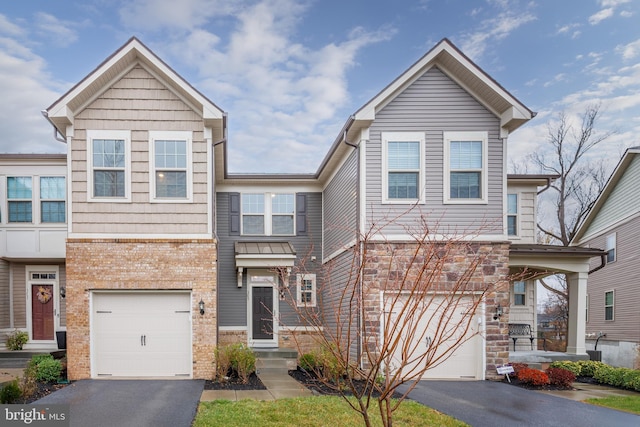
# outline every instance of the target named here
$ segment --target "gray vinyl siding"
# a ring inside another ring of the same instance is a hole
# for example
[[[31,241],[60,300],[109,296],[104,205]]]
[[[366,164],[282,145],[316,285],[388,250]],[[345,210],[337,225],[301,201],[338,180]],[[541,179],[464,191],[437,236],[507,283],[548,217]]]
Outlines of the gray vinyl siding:
[[[584,234],[586,236],[598,233],[602,230],[613,224],[640,212],[640,197],[638,197],[638,186],[640,183],[640,156],[635,154],[633,159],[611,193],[606,200]]]
[[[27,328],[26,313],[26,306],[27,302],[26,293],[26,270],[24,264],[17,264],[13,263],[11,266],[11,270],[13,283],[13,291],[14,323],[13,327],[18,328]]]
[[[0,329],[11,328],[10,317],[10,307],[11,303],[10,292],[10,275],[9,273],[10,265],[8,261],[0,259]]]
[[[588,282],[589,308],[586,329],[587,333],[596,333],[601,331],[607,334],[606,340],[619,340],[640,342],[640,292],[638,288],[640,281],[640,268],[637,260],[640,255],[640,218],[636,218],[605,233],[587,242],[588,247],[606,249],[606,236],[616,232],[616,260],[603,268],[589,275]],[[604,321],[604,293],[614,290],[614,321]],[[596,267],[600,262],[599,258],[593,258],[591,268]]]
[[[500,136],[500,123],[497,117],[437,68],[431,68],[377,113],[371,128],[366,151],[366,196],[368,221],[375,221],[405,212],[410,205],[381,204],[384,191],[382,187],[382,151],[381,132],[425,132],[425,204],[403,217],[403,225],[415,225],[421,214],[431,218],[431,225],[446,230],[464,230],[468,233],[482,224],[490,224],[490,229],[483,229],[481,234],[503,234],[503,142]],[[488,131],[488,178],[488,204],[443,204],[444,143],[443,131]],[[404,234],[405,230],[400,227],[389,227],[386,232]]]
[[[301,268],[304,262],[304,272],[316,273],[318,287],[321,280],[319,268],[321,263],[322,209],[322,193],[296,193],[307,195],[307,235],[285,237],[277,236],[249,236],[231,235],[229,228],[230,193],[220,192],[216,194],[218,250],[218,323],[220,327],[231,326],[247,326],[247,300],[246,271],[243,277],[243,287],[238,289],[235,262],[235,241],[286,241],[291,243],[295,249],[297,254],[296,267]],[[289,303],[280,301],[279,306],[283,322],[280,326],[300,326],[292,322],[292,309]],[[297,269],[293,269],[290,286],[295,286],[295,274]],[[317,257],[315,263],[310,260],[311,256]],[[295,287],[291,291],[295,296]]]
[[[338,338],[342,340],[344,345],[349,347],[352,358],[357,356],[358,342],[360,335],[358,331],[358,310],[357,302],[360,298],[350,298],[356,289],[356,276],[358,266],[354,263],[358,261],[354,256],[353,248],[350,250],[344,251],[324,265],[325,273],[321,296],[322,300],[320,305],[324,322],[324,326],[327,333],[336,336],[339,325],[341,329]],[[350,338],[348,332],[349,322],[351,322],[351,329]],[[350,302],[355,305],[349,307]],[[354,358],[353,363],[358,362]]]
[[[75,133],[71,143],[71,176],[73,208],[73,233],[199,234],[208,233],[208,193],[210,187],[207,181],[207,144],[204,138],[204,124],[201,115],[194,111],[171,91],[140,66],[136,66],[74,117]],[[131,170],[131,203],[87,202],[87,175],[92,172],[87,170],[87,130],[127,130],[131,131]],[[149,130],[162,131],[192,131],[193,191],[193,203],[150,203],[149,182],[153,175],[149,161]]]
[[[536,233],[537,229],[536,214],[536,202],[537,196],[535,191],[528,190],[523,187],[509,186],[507,192],[509,194],[517,194],[518,198],[518,217],[517,221],[518,225],[518,235],[514,237],[509,235],[509,239],[518,244],[531,244],[536,243]]]
[[[324,255],[328,256],[353,241],[357,232],[357,209],[358,169],[357,165],[358,159],[358,150],[353,150],[343,165],[326,187],[323,194],[324,200],[323,208],[324,234]]]
[[[66,327],[66,298],[59,298],[60,316],[60,327]],[[59,265],[59,287],[60,289],[64,287],[66,288],[66,265],[62,264],[63,265]]]

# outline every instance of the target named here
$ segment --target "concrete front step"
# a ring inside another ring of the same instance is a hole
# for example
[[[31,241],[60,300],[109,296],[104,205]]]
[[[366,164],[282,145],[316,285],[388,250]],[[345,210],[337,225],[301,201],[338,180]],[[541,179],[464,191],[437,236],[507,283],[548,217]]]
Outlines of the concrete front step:
[[[254,352],[257,358],[261,359],[276,358],[293,359],[297,359],[298,355],[297,351],[292,349],[278,348],[267,348],[263,349],[257,348],[253,348]]]

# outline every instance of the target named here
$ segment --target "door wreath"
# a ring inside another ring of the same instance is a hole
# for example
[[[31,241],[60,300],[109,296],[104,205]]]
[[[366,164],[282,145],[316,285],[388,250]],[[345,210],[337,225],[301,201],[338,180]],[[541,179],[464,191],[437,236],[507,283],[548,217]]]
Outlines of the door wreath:
[[[37,298],[40,303],[45,304],[50,300],[52,296],[52,292],[50,288],[45,288],[41,286],[41,287],[38,288],[37,294]]]

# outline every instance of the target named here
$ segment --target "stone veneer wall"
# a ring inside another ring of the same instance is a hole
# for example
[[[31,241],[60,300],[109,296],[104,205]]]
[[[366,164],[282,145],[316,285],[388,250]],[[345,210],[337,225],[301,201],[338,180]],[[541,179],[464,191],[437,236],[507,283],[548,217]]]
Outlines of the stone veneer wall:
[[[90,378],[91,373],[89,300],[91,290],[190,290],[192,294],[192,331],[193,379],[211,379],[214,372],[214,350],[216,346],[217,312],[216,302],[217,280],[217,253],[215,239],[177,240],[111,239],[68,239],[66,247],[67,294],[67,343],[68,375],[71,380]],[[205,303],[205,315],[199,315],[198,302],[202,299]]]
[[[447,261],[443,269],[442,275],[437,282],[437,287],[429,290],[440,293],[445,292],[454,286],[459,276],[467,270],[469,265],[475,260],[479,260],[480,264],[476,269],[465,289],[471,292],[489,288],[485,295],[485,319],[486,355],[485,375],[488,380],[500,378],[495,371],[496,365],[501,365],[508,362],[508,313],[494,321],[495,307],[499,304],[503,307],[509,307],[509,285],[508,278],[509,244],[502,242],[461,242],[434,244],[440,257],[446,257]],[[416,249],[416,243],[368,243],[366,250],[363,283],[365,314],[364,324],[370,334],[379,334],[380,316],[380,293],[386,283],[388,291],[398,289],[392,285],[406,275],[410,277],[415,266],[410,268],[410,260]],[[428,245],[422,250],[429,252]]]

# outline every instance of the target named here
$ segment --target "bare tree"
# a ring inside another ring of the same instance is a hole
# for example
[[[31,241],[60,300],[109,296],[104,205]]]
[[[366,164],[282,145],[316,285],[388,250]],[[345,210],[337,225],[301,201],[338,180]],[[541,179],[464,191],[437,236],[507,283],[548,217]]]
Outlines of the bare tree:
[[[372,226],[345,255],[340,266],[336,260],[327,263],[323,272],[323,285],[317,307],[293,305],[297,320],[315,332],[322,351],[316,355],[318,363],[311,367],[323,383],[344,397],[348,404],[362,416],[365,425],[372,425],[372,408],[376,406],[384,426],[392,426],[394,412],[427,371],[445,362],[466,342],[479,339],[478,316],[484,316],[482,323],[487,322],[487,334],[500,334],[499,318],[481,310],[483,302],[506,305],[510,278],[507,262],[504,258],[506,246],[476,243],[473,238],[487,226],[474,233],[455,233],[458,237],[444,238],[423,218],[419,225],[412,228],[402,225],[401,216]],[[398,243],[385,240],[382,232],[391,225],[411,236],[411,242]],[[401,385],[406,385],[405,393],[398,393]]]
[[[554,218],[548,221],[537,221],[542,241],[568,246],[575,235],[579,226],[592,207],[605,184],[608,176],[605,159],[590,159],[588,155],[592,150],[611,136],[615,131],[599,132],[596,127],[601,116],[600,104],[595,104],[587,107],[581,116],[580,128],[576,129],[565,112],[559,113],[557,122],[549,125],[548,130],[546,147],[529,155],[528,159],[543,173],[558,175],[556,180],[550,185],[546,201],[551,204]],[[541,285],[550,292],[558,307],[563,307],[568,312],[568,288],[564,277],[556,281],[559,285],[555,286],[540,278]]]

